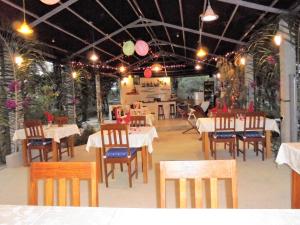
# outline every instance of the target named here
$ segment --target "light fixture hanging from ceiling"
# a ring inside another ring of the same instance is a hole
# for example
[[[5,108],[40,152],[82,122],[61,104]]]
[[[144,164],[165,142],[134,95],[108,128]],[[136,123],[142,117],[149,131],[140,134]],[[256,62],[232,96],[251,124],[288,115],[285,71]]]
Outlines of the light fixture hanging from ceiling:
[[[18,32],[24,35],[31,35],[33,33],[33,29],[27,24],[25,16],[25,0],[23,0],[23,21],[22,23],[17,29]]]
[[[205,12],[203,13],[205,14],[201,14],[201,17],[202,21],[207,22],[213,21],[218,19],[219,16],[216,14],[214,12],[210,4],[210,1],[208,0],[208,4]]]
[[[60,1],[58,0],[39,0],[43,3],[49,5],[53,5],[58,3]]]

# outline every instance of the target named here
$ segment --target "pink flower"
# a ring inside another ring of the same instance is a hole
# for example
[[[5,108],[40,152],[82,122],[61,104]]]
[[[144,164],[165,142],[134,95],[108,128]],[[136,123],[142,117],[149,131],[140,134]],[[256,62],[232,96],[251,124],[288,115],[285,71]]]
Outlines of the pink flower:
[[[271,65],[275,65],[276,63],[276,62],[275,58],[271,55],[270,54],[267,58],[268,63]]]
[[[9,100],[6,100],[5,105],[6,108],[10,110],[12,110],[16,109],[17,105],[15,100],[11,99],[7,99]]]

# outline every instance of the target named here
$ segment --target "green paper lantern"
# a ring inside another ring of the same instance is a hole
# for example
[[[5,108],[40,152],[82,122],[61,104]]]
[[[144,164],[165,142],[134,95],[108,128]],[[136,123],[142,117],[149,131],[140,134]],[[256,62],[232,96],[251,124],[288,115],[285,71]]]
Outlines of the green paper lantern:
[[[131,41],[127,41],[123,43],[123,52],[126,56],[130,56],[134,54],[135,48],[135,46],[133,42]]]

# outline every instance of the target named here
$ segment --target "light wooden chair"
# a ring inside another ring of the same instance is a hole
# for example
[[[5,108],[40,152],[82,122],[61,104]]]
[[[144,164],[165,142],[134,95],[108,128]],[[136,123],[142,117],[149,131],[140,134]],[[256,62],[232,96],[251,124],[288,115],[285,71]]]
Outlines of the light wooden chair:
[[[210,202],[211,208],[218,208],[218,179],[231,179],[230,186],[231,186],[232,208],[238,208],[237,186],[236,161],[234,160],[201,160],[199,161],[160,161],[160,207],[165,209],[166,205],[166,179],[179,179],[179,200],[180,198],[179,207],[182,208],[186,208],[187,204],[187,192],[186,194],[187,179],[194,179],[194,194],[195,208],[202,208],[202,179],[208,179],[210,186]]]
[[[140,116],[136,115],[138,116],[131,116],[130,119],[131,121],[130,126],[133,127],[142,127],[146,126],[146,116]]]
[[[72,155],[73,149],[73,145],[72,147],[70,143],[70,139],[69,137],[65,137],[65,138],[60,139],[60,142],[58,146],[59,148],[59,157],[60,161],[62,159],[62,155],[63,153],[67,153],[68,156]],[[63,125],[68,124],[68,117],[66,116],[56,116],[54,121],[58,126],[59,127],[63,127]],[[62,146],[64,145],[66,146],[66,150],[63,151]]]
[[[53,206],[55,201],[54,200],[54,180],[58,181],[58,195],[57,206],[66,206],[67,202],[67,180],[71,180],[71,206],[80,206],[80,180],[89,180],[89,192],[90,198],[89,205],[94,207],[98,207],[98,184],[96,174],[96,166],[95,162],[50,162],[44,163],[37,162],[39,163],[32,163],[30,169],[29,196],[29,205],[38,205],[38,180],[45,180],[44,187],[45,192],[44,195],[44,205],[49,206]]]

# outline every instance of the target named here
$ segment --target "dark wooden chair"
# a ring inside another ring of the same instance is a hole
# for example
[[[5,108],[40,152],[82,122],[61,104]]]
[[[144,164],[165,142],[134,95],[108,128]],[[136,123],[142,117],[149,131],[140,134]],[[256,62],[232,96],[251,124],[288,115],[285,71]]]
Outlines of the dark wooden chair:
[[[26,144],[29,158],[29,162],[30,162],[34,159],[39,158],[41,162],[42,161],[48,161],[48,154],[52,149],[52,139],[46,138],[45,139],[42,122],[39,120],[31,120],[29,121],[24,121],[24,127],[26,138]],[[39,155],[38,156],[32,157],[32,151],[36,149],[39,153]]]
[[[121,164],[126,163],[128,167],[129,185],[132,188],[132,177],[135,173],[137,179],[138,175],[137,152],[138,148],[130,148],[129,144],[128,131],[128,126],[125,124],[102,124],[101,127],[102,152],[103,153],[104,167],[106,187],[108,187],[108,178],[111,174],[114,179],[114,166],[117,162]],[[135,159],[135,168],[132,172],[131,166],[131,162]],[[108,173],[107,164],[111,164],[111,169]]]
[[[194,193],[193,199],[194,197],[195,208],[202,208],[202,184],[203,180],[209,180],[210,188],[210,204],[211,208],[218,208],[218,179],[226,179],[226,181],[230,181],[231,191],[231,199],[229,207],[236,208],[238,207],[237,187],[236,160],[201,160],[197,161],[160,161],[160,196],[159,200],[161,209],[166,207],[166,179],[179,179],[179,208],[186,208],[187,204],[187,180],[193,180],[193,185],[194,191],[190,193]]]
[[[246,161],[246,142],[248,145],[248,149],[249,147],[249,143],[253,143],[254,147],[254,150],[258,156],[258,152],[262,152],[262,160],[264,160],[265,152],[266,139],[265,134],[265,119],[266,121],[265,113],[261,112],[246,112],[244,118],[244,131],[240,132],[237,133],[236,141],[237,143],[237,156],[239,156],[240,151],[243,155],[243,160]],[[242,141],[243,145],[243,149],[239,149],[239,141]],[[262,148],[260,150],[259,148],[259,144],[261,143]]]
[[[130,126],[133,127],[142,127],[146,126],[146,116],[131,116],[130,119],[131,119]]]
[[[235,145],[236,137],[235,130],[236,120],[235,115],[231,113],[217,112],[214,116],[214,132],[211,132],[209,136],[210,142],[210,146],[211,154],[216,160],[217,156],[216,143],[220,143],[229,144],[229,151],[233,158],[235,158]]]
[[[69,137],[65,137],[65,138],[60,139],[60,142],[58,146],[59,152],[59,157],[60,161],[62,159],[62,155],[63,153],[67,153],[68,156],[70,156],[72,150],[70,145],[69,142]],[[56,116],[54,120],[58,127],[62,127],[63,125],[68,124],[68,117],[66,116]],[[67,149],[63,151],[63,146],[67,147],[65,148]]]
[[[71,197],[71,206],[80,206],[80,180],[89,180],[89,191],[90,199],[89,205],[94,207],[98,207],[98,184],[96,174],[96,162],[48,162],[46,163],[32,163],[30,169],[29,196],[29,205],[38,205],[38,180],[44,180],[44,205],[48,206],[52,206],[55,204],[54,195],[54,182],[56,179],[58,184],[57,191],[57,206],[66,206],[68,201],[67,200],[67,196]],[[71,182],[71,192],[68,196],[67,190],[69,190],[67,183],[69,179]]]

